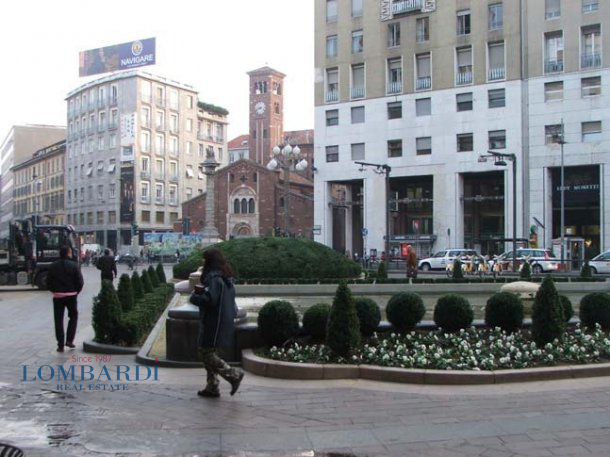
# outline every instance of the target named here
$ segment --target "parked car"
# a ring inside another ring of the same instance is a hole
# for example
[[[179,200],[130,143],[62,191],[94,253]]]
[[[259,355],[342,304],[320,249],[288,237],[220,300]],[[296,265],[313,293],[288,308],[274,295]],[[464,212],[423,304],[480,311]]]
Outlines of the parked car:
[[[440,269],[445,270],[448,264],[453,264],[454,260],[458,257],[463,261],[467,260],[474,256],[481,256],[474,249],[455,248],[453,249],[446,249],[438,252],[430,257],[422,259],[418,262],[418,268],[423,271],[436,270]]]
[[[138,256],[136,256],[130,253],[126,253],[115,257],[115,261],[120,264],[129,264],[130,262],[133,264],[137,263],[138,260]]]
[[[610,250],[602,253],[590,260],[589,263],[593,274],[599,274],[603,273],[606,274],[610,274]]]
[[[527,248],[519,248],[517,251],[517,262],[519,266],[527,259],[531,266],[532,272],[538,274],[545,272],[557,271],[559,268],[559,263],[553,252],[549,249]],[[513,250],[506,252],[499,256],[499,261],[502,265],[503,269],[511,270],[513,259]]]

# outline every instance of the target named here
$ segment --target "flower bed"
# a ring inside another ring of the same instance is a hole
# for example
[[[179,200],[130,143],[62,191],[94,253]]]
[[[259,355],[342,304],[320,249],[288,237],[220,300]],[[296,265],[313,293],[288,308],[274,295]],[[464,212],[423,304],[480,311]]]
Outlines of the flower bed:
[[[539,348],[530,338],[529,332],[525,330],[509,334],[498,329],[480,329],[472,328],[451,334],[440,331],[413,331],[404,335],[394,333],[386,334],[375,334],[348,358],[333,355],[326,345],[304,345],[296,343],[285,347],[259,351],[258,355],[276,360],[305,363],[364,364],[403,368],[454,370],[488,370],[509,369],[572,364],[598,363],[610,360],[610,336],[598,326],[593,331],[585,331],[579,325],[564,334],[561,339]]]

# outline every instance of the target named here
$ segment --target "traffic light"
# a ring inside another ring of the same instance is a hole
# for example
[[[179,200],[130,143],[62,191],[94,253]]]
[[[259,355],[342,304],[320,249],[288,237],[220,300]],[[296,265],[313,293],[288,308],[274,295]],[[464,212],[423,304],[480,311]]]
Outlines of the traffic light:
[[[133,222],[131,226],[131,232],[132,236],[134,236],[138,235],[139,228],[137,224],[138,223]]]

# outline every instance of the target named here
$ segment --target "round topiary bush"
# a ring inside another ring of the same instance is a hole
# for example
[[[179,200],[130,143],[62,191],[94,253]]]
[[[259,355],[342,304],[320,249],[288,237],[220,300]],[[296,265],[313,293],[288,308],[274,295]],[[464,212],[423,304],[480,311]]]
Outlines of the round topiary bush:
[[[366,297],[355,297],[354,301],[360,324],[360,331],[363,336],[371,336],[377,329],[381,320],[381,313],[379,307],[375,301]]]
[[[583,325],[589,328],[594,328],[595,324],[599,324],[605,332],[610,329],[610,294],[603,292],[595,292],[586,295],[581,299],[580,306],[579,316]]]
[[[304,312],[303,319],[303,329],[306,334],[311,335],[314,340],[324,340],[326,334],[327,326],[331,308],[329,304],[325,303],[319,303],[311,306]]]
[[[468,300],[460,295],[454,294],[447,294],[439,298],[434,309],[434,313],[433,318],[437,326],[448,332],[452,332],[470,327],[474,317],[474,312]]]
[[[564,295],[559,295],[559,297],[565,321],[568,322],[573,317],[574,313],[573,305],[568,297]]]
[[[393,295],[389,300],[386,306],[386,315],[388,320],[397,331],[403,333],[412,330],[421,320],[425,314],[425,307],[422,299],[418,294],[410,292],[402,292]]]
[[[273,300],[268,302],[260,309],[257,320],[259,333],[267,346],[281,346],[288,340],[295,337],[298,333],[299,329],[299,320],[296,311],[290,302],[283,300]]]
[[[524,315],[524,308],[521,299],[515,294],[507,292],[502,292],[492,295],[487,301],[485,311],[485,322],[487,326],[492,328],[499,327],[506,332],[511,333],[517,330],[522,326]]]

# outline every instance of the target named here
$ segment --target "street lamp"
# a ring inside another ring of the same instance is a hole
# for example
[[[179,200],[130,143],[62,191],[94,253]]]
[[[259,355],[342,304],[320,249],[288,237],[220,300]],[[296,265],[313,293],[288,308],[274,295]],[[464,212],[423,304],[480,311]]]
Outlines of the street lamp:
[[[505,159],[511,160],[512,164],[513,186],[513,233],[512,237],[513,251],[513,272],[517,271],[517,194],[517,182],[516,155],[512,153],[502,153],[490,150],[486,152],[490,155],[481,155],[482,158],[491,157],[495,157],[494,166],[507,166]]]
[[[564,265],[565,249],[564,245],[565,233],[565,223],[564,216],[565,218],[564,195],[564,144],[566,144],[564,137],[564,127],[563,120],[562,118],[561,127],[561,133],[552,136],[556,143],[560,144],[561,157],[560,162],[560,241],[561,245],[560,252],[560,261],[562,269],[566,267]]]
[[[290,144],[286,144],[282,149],[277,145],[272,149],[273,154],[271,159],[267,165],[267,169],[272,170],[280,169],[284,170],[284,226],[283,228],[285,236],[289,236],[289,215],[290,207],[289,203],[290,195],[290,172],[292,168],[297,171],[303,171],[307,168],[308,163],[305,159],[300,157],[300,149],[298,145],[293,148]]]
[[[354,161],[361,166],[360,170],[363,171],[365,167],[374,167],[377,174],[385,174],[385,186],[387,203],[386,204],[386,220],[385,249],[385,257],[386,271],[388,271],[390,252],[390,220],[389,199],[390,187],[389,182],[391,167],[386,164],[371,163],[359,161]]]

